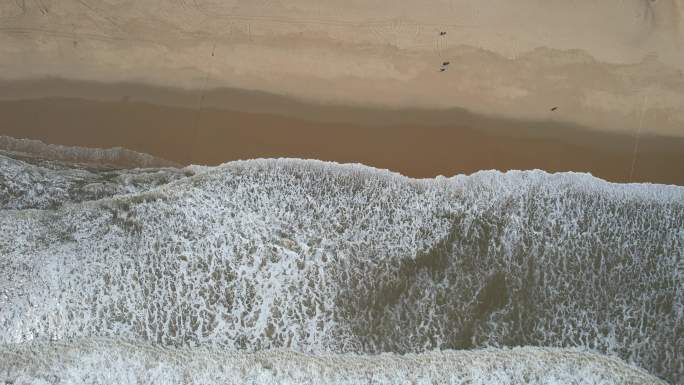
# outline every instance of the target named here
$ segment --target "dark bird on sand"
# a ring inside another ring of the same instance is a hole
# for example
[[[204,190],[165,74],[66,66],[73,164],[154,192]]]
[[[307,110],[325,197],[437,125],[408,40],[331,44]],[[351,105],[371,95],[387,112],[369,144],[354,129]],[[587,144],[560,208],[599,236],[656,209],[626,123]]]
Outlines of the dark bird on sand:
[[[446,35],[446,32],[444,31],[440,31],[440,36],[442,36]]]
[[[447,66],[451,63],[448,61],[446,61],[442,63],[443,66]]]
[[[559,107],[555,106],[551,108],[550,111],[554,111],[558,109],[557,108]]]
[[[446,71],[446,68],[440,68],[440,72],[442,72]]]

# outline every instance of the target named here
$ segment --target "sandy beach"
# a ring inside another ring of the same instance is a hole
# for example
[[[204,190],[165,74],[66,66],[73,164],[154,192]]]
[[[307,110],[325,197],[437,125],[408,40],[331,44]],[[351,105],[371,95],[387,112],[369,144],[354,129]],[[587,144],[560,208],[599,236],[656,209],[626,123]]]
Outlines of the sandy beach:
[[[643,133],[638,139],[630,134],[600,131],[557,121],[531,121],[487,117],[462,110],[409,110],[377,109],[316,105],[268,94],[226,89],[205,95],[203,108],[191,105],[202,96],[192,92],[134,85],[109,85],[51,81],[52,82],[14,85],[28,93],[31,87],[48,88],[63,93],[76,90],[90,98],[64,97],[32,98],[25,93],[26,100],[0,100],[0,134],[23,138],[39,139],[48,143],[104,148],[120,146],[186,164],[219,164],[231,160],[270,157],[291,157],[362,163],[376,167],[387,168],[414,177],[448,176],[486,169],[534,169],[589,172],[604,179],[619,182],[652,182],[684,185],[684,171],[678,165],[684,164],[684,138]],[[235,110],[219,107],[235,99]]]
[[[290,156],[363,163],[390,168],[414,176],[450,175],[482,169],[542,168],[549,171],[587,171],[614,181],[645,181],[683,184],[681,172],[684,130],[684,54],[681,0],[577,2],[496,1],[485,4],[466,0],[388,2],[236,1],[41,0],[0,3],[0,133],[61,144],[99,146],[123,146],[186,163],[217,163],[242,158]]]

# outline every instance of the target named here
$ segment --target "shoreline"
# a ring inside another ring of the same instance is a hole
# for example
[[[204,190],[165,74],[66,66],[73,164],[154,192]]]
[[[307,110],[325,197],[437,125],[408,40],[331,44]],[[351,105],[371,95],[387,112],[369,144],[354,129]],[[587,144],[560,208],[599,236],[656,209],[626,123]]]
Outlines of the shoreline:
[[[257,95],[233,106],[253,112],[214,107],[226,102],[219,98],[205,97],[206,105],[201,108],[188,106],[152,103],[152,96],[134,98],[117,95],[128,91],[109,87],[109,95],[101,95],[99,100],[69,97],[34,97],[10,101],[6,95],[0,95],[0,135],[39,140],[51,144],[100,148],[121,147],[159,157],[182,164],[216,165],[232,160],[281,157],[317,159],[345,163],[362,163],[373,167],[389,169],[414,178],[468,174],[482,170],[540,169],[549,172],[586,172],[611,182],[645,182],[684,185],[684,172],[673,165],[684,164],[684,138],[650,135],[647,129],[642,130],[633,175],[630,179],[635,143],[634,135],[593,130],[558,122],[527,122],[482,116],[465,111],[454,110],[414,115],[412,110],[376,110],[337,106],[310,105],[282,97]],[[281,104],[267,104],[279,98]],[[190,100],[193,96],[176,91]],[[293,107],[283,113],[283,105]],[[421,116],[429,117],[421,123]],[[331,109],[340,113],[330,114]]]

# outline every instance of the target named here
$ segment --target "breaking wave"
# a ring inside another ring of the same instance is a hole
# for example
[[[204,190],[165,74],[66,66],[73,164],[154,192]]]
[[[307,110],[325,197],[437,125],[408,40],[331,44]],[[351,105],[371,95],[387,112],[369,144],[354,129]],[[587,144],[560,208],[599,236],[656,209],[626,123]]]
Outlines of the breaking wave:
[[[28,200],[21,210],[3,209],[0,227],[0,343],[91,338],[119,338],[145,341],[181,350],[156,353],[164,363],[183,349],[212,348],[235,356],[226,373],[247,364],[248,352],[282,348],[316,355],[343,354],[317,359],[292,353],[257,353],[281,366],[280,356],[293,360],[292,368],[348,361],[365,368],[388,363],[406,368],[424,359],[431,363],[420,372],[433,379],[442,357],[455,361],[473,359],[485,367],[502,357],[526,365],[517,355],[530,355],[539,364],[530,372],[492,369],[492,373],[528,373],[527,381],[507,383],[547,383],[542,374],[576,359],[596,369],[613,359],[556,350],[513,349],[439,353],[432,350],[519,346],[538,346],[586,349],[617,356],[669,381],[684,382],[684,188],[674,186],[611,184],[585,174],[540,172],[480,172],[469,176],[416,180],[363,166],[294,160],[256,160],[230,163],[214,168],[185,168],[186,174],[132,193],[78,200],[71,197],[51,210],[33,210]],[[112,342],[102,348],[97,344],[76,345],[74,352],[85,348],[95,363],[107,348],[122,357],[110,365],[137,365],[122,352],[130,346]],[[419,355],[400,358],[395,356],[361,357],[342,353],[372,354],[387,352]],[[580,383],[595,384],[581,373],[568,369]],[[60,183],[56,175],[44,183]]]
[[[0,348],[0,367],[7,366],[7,371],[0,371],[0,381],[18,384],[75,384],[79,383],[100,384],[281,384],[285,385],[306,384],[458,384],[481,385],[501,384],[518,385],[559,385],[570,384],[583,385],[616,384],[625,385],[666,384],[641,370],[627,365],[616,359],[580,351],[543,348],[492,349],[468,351],[447,351],[404,355],[386,354],[371,356],[351,354],[329,354],[312,355],[280,350],[252,353],[232,353],[209,349],[166,348],[138,342],[99,339],[74,341],[70,343],[30,344]]]
[[[6,136],[0,136],[0,150],[26,153],[36,155],[54,160],[82,163],[91,163],[133,168],[136,167],[175,167],[180,166],[176,163],[147,154],[134,151],[119,147],[106,149],[96,148],[91,148],[46,144],[39,140],[23,139],[18,139]]]

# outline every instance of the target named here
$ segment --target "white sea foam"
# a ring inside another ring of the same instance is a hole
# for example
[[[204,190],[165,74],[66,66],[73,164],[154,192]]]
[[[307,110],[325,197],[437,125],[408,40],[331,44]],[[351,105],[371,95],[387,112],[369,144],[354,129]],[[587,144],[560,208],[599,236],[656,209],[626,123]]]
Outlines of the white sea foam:
[[[72,146],[67,146],[43,143],[42,141],[29,139],[19,139],[0,135],[0,150],[26,153],[57,160],[73,162],[104,164],[126,167],[175,167],[179,164],[147,154],[137,152],[120,147],[104,149],[100,148],[91,148]]]
[[[29,158],[22,160],[9,157],[16,154],[0,151],[0,209],[39,209],[56,208],[65,203],[81,202],[115,196],[142,192],[193,174],[190,169],[162,168],[128,169],[87,169],[48,160]]]
[[[18,210],[1,210],[0,222],[0,343],[25,343],[32,340],[103,337],[150,341],[169,346],[211,346],[226,352],[282,348],[306,352],[408,353],[445,349],[529,345],[586,348],[617,355],[673,382],[684,381],[682,326],[684,322],[684,188],[674,186],[610,184],[585,174],[548,174],[540,171],[490,172],[432,180],[415,180],[365,166],[294,160],[256,160],[230,163],[219,167],[180,170],[177,178],[133,191],[81,199],[67,197],[53,210],[31,210],[31,199]],[[64,172],[43,168],[36,178],[53,187],[66,178]],[[36,185],[26,181],[19,190],[33,191]]]
[[[285,350],[265,351],[254,353],[227,353],[214,349],[164,348],[142,343],[99,339],[0,347],[0,382],[15,384],[191,384],[315,384],[319,385],[334,384],[381,384],[538,385],[646,385],[666,384],[641,370],[613,358],[582,351],[542,348],[491,349],[467,351],[448,351],[401,355],[389,354],[367,356],[352,354],[330,354],[308,355]]]

